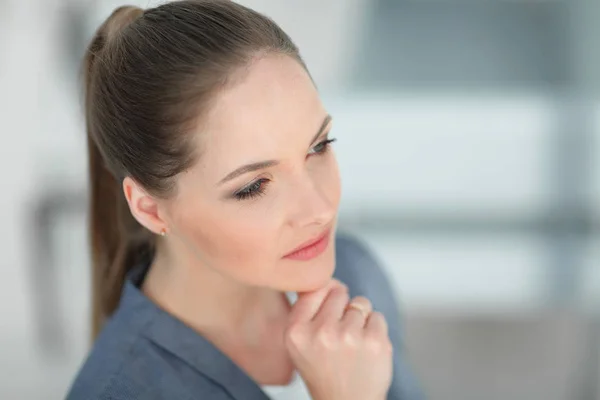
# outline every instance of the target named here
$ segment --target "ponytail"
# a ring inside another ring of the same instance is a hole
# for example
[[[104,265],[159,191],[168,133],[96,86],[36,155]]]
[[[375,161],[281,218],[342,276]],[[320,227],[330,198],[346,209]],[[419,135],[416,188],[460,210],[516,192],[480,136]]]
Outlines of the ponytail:
[[[112,41],[122,29],[144,12],[140,8],[128,6],[117,8],[98,30],[90,45],[84,61],[86,122],[89,162],[90,191],[89,204],[89,223],[91,246],[92,278],[92,335],[94,339],[101,329],[105,320],[114,312],[118,305],[127,270],[135,264],[145,252],[151,248],[152,235],[136,222],[131,214],[121,186],[122,181],[117,171],[112,171],[108,168],[98,144],[98,137],[92,113],[98,111],[93,109],[98,106],[94,101],[94,71],[97,60],[105,50],[106,44]]]

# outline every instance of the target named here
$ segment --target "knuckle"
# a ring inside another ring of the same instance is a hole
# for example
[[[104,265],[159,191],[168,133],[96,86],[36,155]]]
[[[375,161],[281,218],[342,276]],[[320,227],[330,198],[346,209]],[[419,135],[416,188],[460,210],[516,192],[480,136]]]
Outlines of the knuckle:
[[[347,290],[348,289],[347,285],[340,281],[341,280],[336,279],[332,279],[332,281],[331,283],[333,287],[343,288]]]
[[[365,338],[365,346],[369,352],[376,355],[385,354],[391,352],[392,346],[389,340],[390,339],[370,336]]]
[[[308,333],[304,326],[300,325],[294,325],[288,328],[286,338],[289,343],[296,347],[300,348],[305,347],[309,340]]]
[[[373,311],[371,315],[373,317],[371,318],[376,318],[382,320],[379,322],[385,322],[385,318],[383,314],[381,312],[377,311]]]
[[[347,302],[349,298],[349,293],[347,289],[340,288],[339,290],[334,293],[332,297],[341,298],[339,299],[344,298],[346,301]]]
[[[316,340],[320,346],[326,349],[332,349],[336,347],[338,343],[338,335],[334,327],[327,325],[321,327],[318,331],[316,335]]]
[[[360,303],[361,305],[371,307],[372,305],[371,301],[367,298],[363,296],[357,296],[352,299],[353,302]]]
[[[393,345],[389,338],[385,338],[387,339],[383,340],[382,347],[381,349],[383,354],[389,355],[393,353]]]
[[[380,325],[381,328],[387,329],[387,322],[385,317],[381,312],[373,311],[371,314],[370,318],[376,321],[373,321]]]
[[[360,338],[358,334],[356,332],[350,331],[346,331],[342,333],[342,335],[341,339],[344,344],[345,345],[351,347],[358,347],[360,342]]]

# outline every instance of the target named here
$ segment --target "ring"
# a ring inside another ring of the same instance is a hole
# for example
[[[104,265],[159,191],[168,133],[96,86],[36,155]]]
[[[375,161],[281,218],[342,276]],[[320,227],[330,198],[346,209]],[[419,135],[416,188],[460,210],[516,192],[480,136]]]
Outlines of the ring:
[[[348,309],[354,309],[358,311],[362,314],[364,318],[367,318],[368,317],[370,313],[368,309],[363,305],[359,303],[355,302],[350,302],[347,306]]]

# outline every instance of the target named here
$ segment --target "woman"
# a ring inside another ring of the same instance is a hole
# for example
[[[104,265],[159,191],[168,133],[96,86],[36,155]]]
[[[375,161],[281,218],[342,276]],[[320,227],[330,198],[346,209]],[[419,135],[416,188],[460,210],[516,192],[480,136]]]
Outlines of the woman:
[[[408,372],[400,362],[397,310],[387,282],[370,254],[356,241],[334,235],[341,185],[330,137],[331,122],[295,45],[273,21],[232,1],[175,1],[146,11],[133,7],[119,7],[97,31],[86,55],[86,114],[91,170],[91,230],[93,257],[95,345],[69,392],[68,399],[267,399],[267,393],[278,398],[310,398],[320,400],[413,399]]]

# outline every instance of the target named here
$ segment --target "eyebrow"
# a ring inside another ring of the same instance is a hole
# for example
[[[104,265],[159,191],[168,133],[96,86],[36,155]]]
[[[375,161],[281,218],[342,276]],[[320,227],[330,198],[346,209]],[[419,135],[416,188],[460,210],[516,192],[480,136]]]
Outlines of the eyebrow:
[[[221,185],[237,177],[246,173],[255,171],[271,167],[279,164],[279,161],[275,160],[268,160],[247,164],[240,167],[231,172],[222,179],[218,184]],[[321,125],[311,142],[311,145],[322,135],[325,129],[328,125],[332,118],[331,115],[328,114]]]
[[[328,125],[332,119],[331,115],[328,114],[325,118],[319,129],[313,138],[311,142],[311,145],[315,143],[317,139],[321,136]]]

